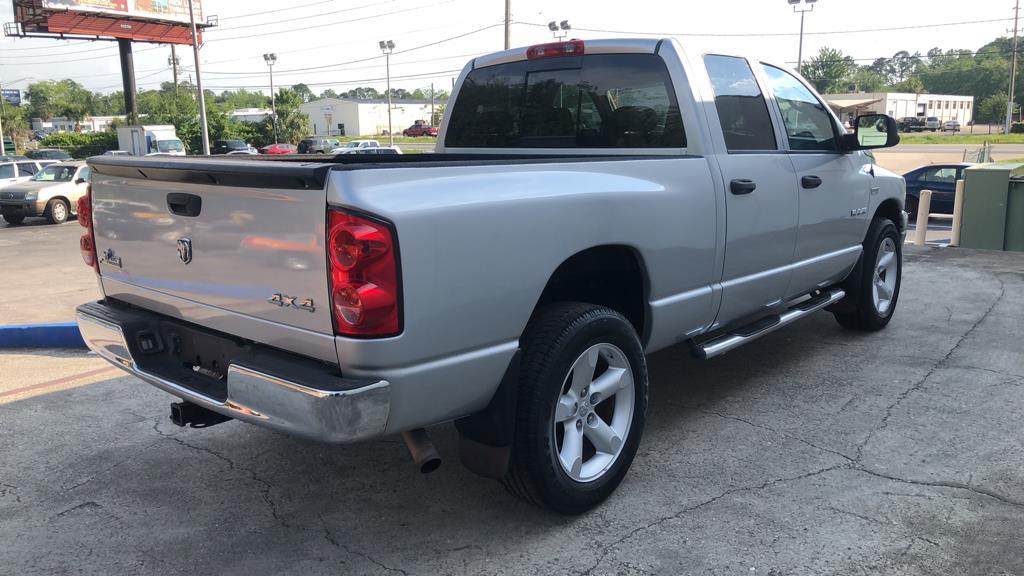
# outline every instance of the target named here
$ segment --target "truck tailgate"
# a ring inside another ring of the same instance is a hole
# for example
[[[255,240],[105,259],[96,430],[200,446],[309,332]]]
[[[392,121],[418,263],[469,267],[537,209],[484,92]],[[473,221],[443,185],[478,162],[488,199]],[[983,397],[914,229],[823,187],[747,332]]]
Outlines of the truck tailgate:
[[[250,339],[262,332],[255,324],[273,323],[325,335],[333,334],[325,252],[326,193],[323,182],[327,167],[234,160],[93,159],[92,187],[94,228],[101,277],[108,296],[115,281],[131,288],[133,303],[158,310],[167,308],[170,300],[178,317],[201,324],[213,309],[229,313]],[[180,305],[179,298],[202,306]]]

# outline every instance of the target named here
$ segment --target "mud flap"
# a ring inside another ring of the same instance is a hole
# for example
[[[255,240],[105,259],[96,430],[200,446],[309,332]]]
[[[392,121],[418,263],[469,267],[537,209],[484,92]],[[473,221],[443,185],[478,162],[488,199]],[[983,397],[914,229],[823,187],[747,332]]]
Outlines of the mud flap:
[[[459,459],[465,467],[476,474],[489,478],[502,479],[507,471],[515,431],[519,373],[521,351],[517,350],[510,363],[497,390],[488,405],[478,413],[456,420],[455,425],[459,433]]]

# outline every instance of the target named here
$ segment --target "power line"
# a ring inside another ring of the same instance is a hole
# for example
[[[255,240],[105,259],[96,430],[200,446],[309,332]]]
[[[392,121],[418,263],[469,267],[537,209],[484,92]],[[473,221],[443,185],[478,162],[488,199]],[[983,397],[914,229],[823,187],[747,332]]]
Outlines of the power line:
[[[256,16],[282,12],[287,12],[312,6],[323,4],[333,3],[333,0],[321,0],[302,5],[263,11],[250,13],[242,15],[223,18],[219,20],[236,20]]]
[[[311,15],[304,16],[268,22],[263,22],[222,28],[218,27],[217,32],[228,30],[237,30],[241,29],[268,26],[303,20],[313,17]],[[359,10],[370,7],[379,6],[379,3],[372,3],[338,10],[316,14],[315,16],[319,17],[348,12]],[[319,4],[324,2],[313,3]]]
[[[456,0],[441,0],[443,1],[403,9],[346,20],[318,24],[289,29],[256,34],[247,34],[240,36],[233,36],[222,38],[210,37],[205,43],[209,43],[240,39],[248,39],[267,36],[285,34],[295,32],[300,32],[318,28],[365,21],[380,18],[387,16],[420,10],[454,2]]]
[[[717,37],[780,37],[799,36],[797,32],[753,32],[735,33],[731,32],[723,33],[661,32],[628,31],[618,30],[586,28],[573,26],[573,30],[590,32],[650,36]],[[1004,22],[1012,20],[1012,18],[951,22],[882,28],[827,31],[805,32],[804,36],[834,35],[899,31],[989,23]],[[527,22],[515,22],[519,24],[537,27],[548,28],[547,24]]]
[[[393,54],[402,54],[437,45],[459,39],[490,29],[500,26],[504,26],[502,22],[479,28],[463,33],[432,42],[397,51]],[[383,55],[376,55],[374,56],[348,61],[322,65],[284,70],[281,70],[277,73],[284,74],[288,74],[298,72],[305,72],[318,70],[322,71],[326,69],[381,59]],[[234,72],[220,71],[206,71],[205,74],[233,75],[255,75],[255,71]]]

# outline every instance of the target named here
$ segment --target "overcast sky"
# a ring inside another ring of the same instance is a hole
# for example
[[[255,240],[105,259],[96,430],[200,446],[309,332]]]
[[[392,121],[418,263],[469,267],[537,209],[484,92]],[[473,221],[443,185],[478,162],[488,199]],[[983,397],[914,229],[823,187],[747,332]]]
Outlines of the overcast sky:
[[[391,63],[392,85],[410,90],[435,83],[446,88],[469,57],[503,48],[504,0],[204,0],[204,13],[218,16],[221,25],[208,31],[201,53],[204,87],[218,91],[235,87],[267,90],[268,79],[262,53],[276,51],[275,85],[305,82],[317,93],[330,87],[340,92],[359,85],[384,86],[384,60],[376,43],[389,38],[397,44]],[[513,0],[513,47],[552,40],[547,27],[526,25],[566,19],[574,26],[572,37],[591,38],[678,34],[685,45],[757,54],[767,59],[796,62],[800,19],[783,0],[637,0],[609,2],[598,0]],[[956,3],[933,0],[820,0],[806,17],[805,59],[826,44],[865,62],[903,50],[924,52],[933,47],[975,49],[1012,28],[1013,0],[973,0],[967,9],[952,10]],[[24,88],[35,80],[71,78],[94,91],[111,92],[122,87],[116,43],[0,38],[0,80],[5,88]],[[140,89],[153,88],[171,79],[168,45],[135,44],[136,78]],[[195,70],[190,46],[178,47],[185,79]],[[995,21],[903,30],[854,32],[859,30],[981,21]],[[0,0],[2,22],[13,21],[12,0]]]

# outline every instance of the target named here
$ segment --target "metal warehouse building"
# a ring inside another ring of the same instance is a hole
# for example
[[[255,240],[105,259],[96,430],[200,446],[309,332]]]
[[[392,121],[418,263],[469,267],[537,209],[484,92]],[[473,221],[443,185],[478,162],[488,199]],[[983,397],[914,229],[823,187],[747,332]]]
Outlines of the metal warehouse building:
[[[311,130],[313,135],[372,135],[385,133],[388,129],[388,112],[386,100],[364,100],[323,98],[300,105],[300,110],[309,116]],[[394,132],[398,134],[418,120],[429,122],[431,117],[431,100],[392,100],[392,124]]]
[[[846,94],[827,94],[823,96],[831,107],[845,120],[852,119],[858,115],[873,113],[887,114],[896,119],[907,117],[937,117],[941,121],[956,120],[965,126],[973,120],[974,106],[974,97],[957,95],[898,93],[850,93]]]

